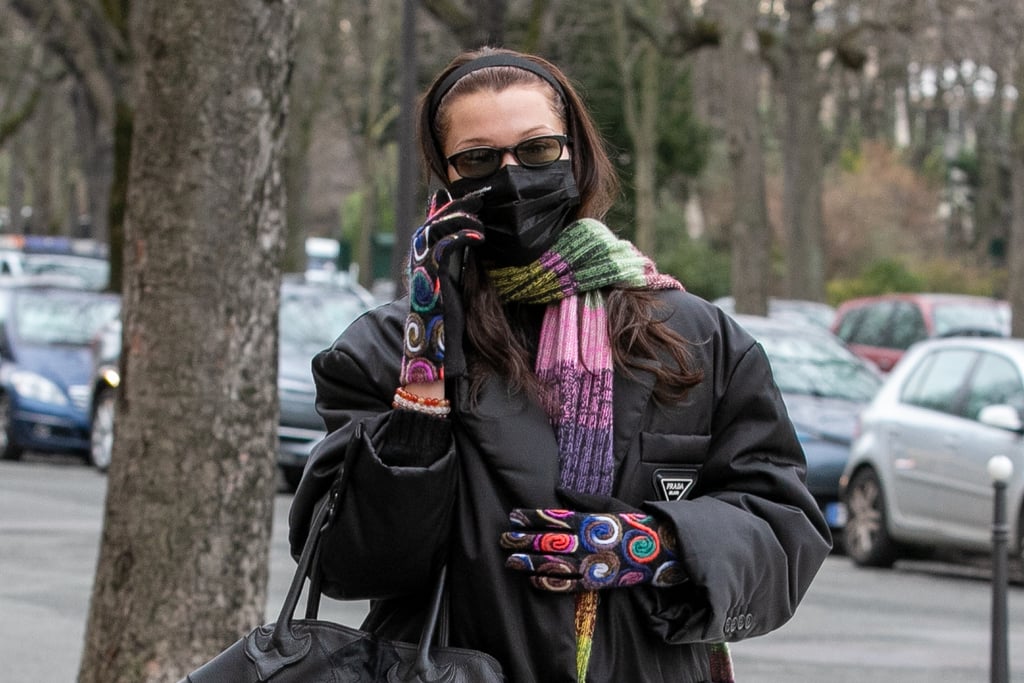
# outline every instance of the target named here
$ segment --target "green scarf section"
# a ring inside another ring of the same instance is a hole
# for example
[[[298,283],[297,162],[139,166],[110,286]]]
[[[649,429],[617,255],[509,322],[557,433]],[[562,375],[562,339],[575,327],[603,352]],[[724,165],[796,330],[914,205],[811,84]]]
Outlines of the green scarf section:
[[[681,288],[673,278],[658,273],[652,261],[638,250],[630,241],[618,238],[607,226],[594,219],[581,219],[566,227],[551,248],[532,263],[525,266],[503,267],[487,271],[502,301],[534,304],[556,302],[579,293],[597,290],[610,285],[617,285],[627,288]]]

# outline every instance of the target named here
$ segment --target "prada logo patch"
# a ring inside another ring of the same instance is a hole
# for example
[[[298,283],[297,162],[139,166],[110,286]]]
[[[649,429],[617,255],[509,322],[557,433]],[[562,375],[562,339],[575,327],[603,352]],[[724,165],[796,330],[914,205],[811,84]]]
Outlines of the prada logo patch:
[[[660,500],[669,501],[675,501],[687,498],[698,478],[698,468],[668,468],[655,470],[653,477],[654,488]]]

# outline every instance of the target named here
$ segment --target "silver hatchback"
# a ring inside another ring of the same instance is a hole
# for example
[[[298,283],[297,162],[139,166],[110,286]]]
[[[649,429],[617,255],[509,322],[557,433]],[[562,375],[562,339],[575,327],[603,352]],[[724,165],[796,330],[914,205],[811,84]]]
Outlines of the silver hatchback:
[[[857,565],[887,567],[901,557],[934,550],[986,553],[991,550],[994,491],[987,465],[991,457],[1005,454],[1013,463],[1013,474],[1007,486],[1007,515],[1012,553],[1019,559],[1024,553],[1024,375],[1024,340],[961,337],[918,342],[904,355],[861,417],[860,429],[841,479],[841,498],[849,513],[843,536],[847,553]]]

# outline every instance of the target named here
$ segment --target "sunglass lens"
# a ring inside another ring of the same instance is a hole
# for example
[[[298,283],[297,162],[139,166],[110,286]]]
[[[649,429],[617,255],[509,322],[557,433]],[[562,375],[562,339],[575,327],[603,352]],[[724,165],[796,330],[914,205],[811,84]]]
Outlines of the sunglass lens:
[[[554,162],[561,156],[562,148],[560,140],[556,138],[547,137],[545,138],[537,138],[525,141],[515,148],[516,157],[520,163],[526,166],[543,166]]]
[[[470,149],[453,157],[451,161],[459,175],[465,178],[478,178],[485,177],[495,172],[500,164],[501,154],[499,150],[487,148]]]

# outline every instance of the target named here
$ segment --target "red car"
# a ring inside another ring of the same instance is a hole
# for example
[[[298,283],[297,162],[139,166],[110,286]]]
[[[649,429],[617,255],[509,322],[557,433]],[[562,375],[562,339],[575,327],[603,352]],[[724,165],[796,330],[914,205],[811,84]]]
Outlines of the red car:
[[[1009,337],[1011,314],[1008,302],[987,297],[955,294],[919,293],[900,294],[890,294],[848,300],[839,306],[831,328],[834,334],[844,341],[854,353],[874,363],[885,373],[891,369],[913,343],[929,338],[961,336]]]

